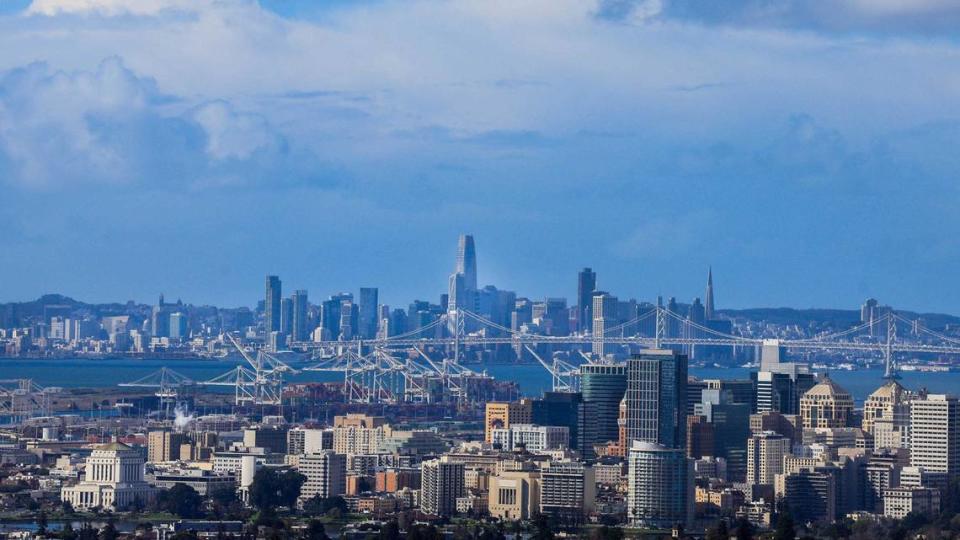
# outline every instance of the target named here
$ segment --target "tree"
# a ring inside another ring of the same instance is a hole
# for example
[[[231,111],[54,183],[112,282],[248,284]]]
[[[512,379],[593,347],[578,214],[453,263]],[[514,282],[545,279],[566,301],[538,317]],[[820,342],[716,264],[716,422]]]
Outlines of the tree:
[[[100,531],[99,534],[99,540],[117,540],[118,536],[118,533],[115,526],[113,518],[111,517]]]
[[[303,507],[305,513],[312,516],[329,515],[332,517],[338,511],[341,515],[349,510],[345,500],[339,496],[324,498],[316,495],[304,502]]]
[[[752,540],[754,537],[754,527],[749,521],[743,518],[739,518],[735,523],[734,533],[737,540]]]
[[[408,540],[442,540],[444,535],[441,535],[437,528],[431,525],[421,524],[417,524],[412,526],[408,532],[407,537]]]
[[[622,540],[624,537],[624,533],[622,529],[618,527],[612,527],[605,525],[593,530],[591,534],[591,540]]]
[[[783,513],[778,518],[774,535],[774,540],[795,540],[796,536],[796,531],[793,519],[790,513]]]
[[[256,472],[249,493],[251,504],[261,510],[269,507],[282,506],[294,508],[301,491],[302,485],[306,482],[306,477],[296,471],[290,470],[280,473],[268,468],[263,468]]]
[[[67,520],[60,532],[59,537],[63,540],[76,540],[77,535],[73,528],[71,521]]]
[[[400,540],[401,538],[399,525],[397,520],[389,520],[381,529],[377,540]]]
[[[186,519],[193,519],[202,517],[203,513],[202,511],[203,497],[193,488],[185,484],[178,483],[168,490],[160,492],[157,497],[157,507],[162,510]]]
[[[294,470],[288,470],[278,475],[279,491],[278,489],[279,502],[282,506],[286,506],[292,509],[295,508],[297,500],[300,496],[302,485],[308,480],[305,476]]]
[[[46,536],[47,532],[48,522],[47,515],[45,511],[41,509],[37,516],[36,520],[37,526],[37,534],[40,536]]]
[[[262,468],[255,473],[253,481],[249,489],[249,499],[251,504],[255,507],[261,510],[274,507],[280,504],[280,492],[279,479],[277,474],[274,470],[267,468]]]
[[[330,538],[326,532],[324,523],[318,520],[310,520],[303,532],[303,538],[306,540],[330,540]]]
[[[725,519],[719,520],[715,526],[707,530],[706,536],[706,540],[729,540],[730,535],[727,524]]]
[[[551,540],[554,538],[554,534],[551,529],[547,514],[538,513],[534,520],[534,533],[532,537],[533,540]]]

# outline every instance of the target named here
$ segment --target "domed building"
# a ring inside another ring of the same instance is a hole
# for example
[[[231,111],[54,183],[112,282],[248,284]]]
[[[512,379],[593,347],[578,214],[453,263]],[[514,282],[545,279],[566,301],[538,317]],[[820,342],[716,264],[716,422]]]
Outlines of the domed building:
[[[827,376],[823,376],[819,383],[803,394],[800,400],[800,414],[804,428],[838,428],[847,427],[854,408],[854,402],[851,394]]]
[[[74,509],[83,510],[98,508],[118,510],[125,510],[136,503],[147,504],[155,495],[155,489],[144,480],[144,459],[138,451],[122,443],[112,442],[96,447],[86,461],[84,480],[77,485],[65,487],[61,490],[61,500],[70,503]]]
[[[895,380],[889,380],[868,396],[864,404],[862,430],[872,434],[876,420],[892,419],[896,409],[909,399],[909,392]]]

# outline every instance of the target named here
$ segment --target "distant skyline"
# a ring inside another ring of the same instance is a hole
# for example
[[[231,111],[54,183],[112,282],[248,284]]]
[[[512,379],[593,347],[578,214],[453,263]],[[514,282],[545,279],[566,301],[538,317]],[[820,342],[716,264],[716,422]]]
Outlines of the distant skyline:
[[[894,307],[926,312],[959,313],[960,204],[960,84],[952,67],[959,52],[960,5],[950,2],[871,2],[839,0],[828,7],[789,0],[709,2],[682,0],[335,0],[16,0],[0,3],[0,302],[23,301],[56,292],[87,301],[155,301],[160,293],[199,304],[251,305],[263,296],[264,275],[279,275],[286,291],[307,289],[313,301],[338,291],[378,286],[382,303],[402,306],[414,298],[436,300],[447,289],[461,232],[475,237],[479,286],[490,284],[533,298],[564,296],[574,304],[579,269],[593,267],[598,287],[623,297],[703,299],[708,267],[713,267],[716,308],[811,307],[854,309],[870,296]]]

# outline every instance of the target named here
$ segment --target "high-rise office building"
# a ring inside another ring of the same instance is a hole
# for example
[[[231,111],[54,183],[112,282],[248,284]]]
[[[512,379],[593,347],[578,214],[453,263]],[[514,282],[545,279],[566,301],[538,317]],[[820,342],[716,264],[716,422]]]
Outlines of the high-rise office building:
[[[694,485],[693,462],[686,457],[684,449],[669,448],[655,443],[639,441],[633,441],[628,454],[628,491],[627,516],[631,525],[646,528],[669,529],[679,524],[688,527],[692,524],[694,507]]]
[[[532,406],[531,423],[547,426],[565,426],[569,428],[570,448],[579,449],[579,436],[580,426],[582,419],[583,399],[581,393],[565,392],[556,392],[546,391],[541,399],[532,400]]]
[[[593,295],[596,290],[596,273],[591,268],[587,267],[581,270],[578,274],[577,317],[578,328],[579,332],[584,333],[592,330],[593,313],[592,304]]]
[[[187,339],[189,335],[187,315],[181,312],[170,313],[169,332],[169,337],[173,339]]]
[[[594,468],[585,464],[576,462],[551,462],[548,466],[541,468],[540,481],[541,492],[540,501],[540,512],[552,517],[565,524],[576,524],[581,523],[586,515],[594,510],[596,499],[596,478]]]
[[[510,428],[512,425],[521,424],[529,424],[533,422],[533,401],[529,399],[523,399],[519,401],[509,402],[487,402],[485,405],[485,442],[493,443],[493,430],[498,429]]]
[[[170,310],[169,306],[165,304],[163,295],[161,295],[158,304],[152,308],[150,326],[150,332],[153,337],[169,337],[169,318]]]
[[[279,332],[281,329],[281,282],[280,278],[276,276],[266,276],[266,284],[264,310],[264,324],[265,334],[275,331]]]
[[[464,285],[467,291],[478,291],[477,268],[477,260],[474,239],[472,235],[460,235],[458,245],[456,272],[464,275]]]
[[[296,290],[291,298],[292,300],[293,318],[291,331],[292,341],[306,341],[311,330],[308,319],[309,315],[308,308],[308,294],[306,290]]]
[[[583,416],[586,420],[579,431],[579,448],[583,456],[588,458],[594,455],[593,446],[619,440],[619,429],[618,422],[620,401],[624,398],[627,386],[626,366],[613,364],[583,364],[581,368],[581,391],[583,402]]]
[[[687,359],[685,355],[669,350],[647,350],[629,359],[626,368],[627,376],[626,403],[627,410],[626,429],[627,442],[642,441],[660,444],[670,448],[686,449]]]
[[[804,428],[842,428],[849,426],[849,420],[853,412],[854,404],[851,395],[828,377],[824,377],[821,381],[803,395],[800,400],[800,412]]]
[[[910,440],[911,466],[925,468],[925,470],[946,473],[950,481],[960,478],[960,401],[957,397],[940,394],[932,394],[923,399],[912,400],[910,408]]]
[[[377,310],[379,301],[377,288],[361,288],[359,296],[359,336],[365,339],[371,339],[376,337],[378,322]]]
[[[909,392],[898,382],[894,380],[889,380],[868,396],[864,403],[863,418],[861,426],[864,432],[873,433],[875,423],[879,420],[892,419],[899,414],[903,414],[906,402],[910,399]]]
[[[619,302],[616,297],[608,293],[600,291],[596,291],[593,296],[592,301],[592,334],[594,338],[593,349],[593,353],[601,358],[606,354],[605,345],[602,339],[605,335],[605,331],[618,323]]]
[[[298,472],[306,477],[306,482],[302,485],[299,499],[302,503],[316,496],[327,498],[346,494],[346,455],[338,454],[330,450],[323,450],[317,453],[301,455],[298,460],[297,465]]]
[[[713,320],[715,316],[713,281],[712,276],[712,267],[708,269],[708,276],[705,294],[704,305],[704,313],[706,320]]]
[[[456,272],[449,276],[447,310],[450,311],[466,309],[467,310],[472,310],[473,304],[474,291],[468,290],[466,286],[466,279],[464,273]]]
[[[791,363],[787,364],[781,363],[774,367],[778,371],[763,370],[751,373],[751,377],[756,385],[756,397],[755,410],[759,413],[774,411],[787,415],[799,414],[800,408],[800,397],[816,384],[815,376],[807,371],[806,366]]]
[[[424,513],[437,516],[449,516],[456,513],[456,499],[463,496],[465,491],[465,464],[446,461],[442,458],[422,462],[421,468],[421,509]]]
[[[292,298],[282,298],[280,306],[280,320],[281,320],[279,332],[285,336],[289,336],[292,334],[293,318],[294,315],[293,302]]]
[[[784,475],[784,494],[783,499],[790,510],[794,520],[802,523],[809,522],[832,521],[838,517],[840,504],[839,497],[840,486],[838,468],[829,466],[818,466],[811,469],[804,469]]]
[[[188,441],[183,433],[164,430],[148,432],[148,446],[147,451],[148,457],[148,461],[152,463],[174,461],[180,458],[180,446]]]
[[[791,441],[778,433],[770,431],[755,434],[747,440],[747,483],[756,484],[773,485],[776,475],[783,473],[783,457],[790,452]]]

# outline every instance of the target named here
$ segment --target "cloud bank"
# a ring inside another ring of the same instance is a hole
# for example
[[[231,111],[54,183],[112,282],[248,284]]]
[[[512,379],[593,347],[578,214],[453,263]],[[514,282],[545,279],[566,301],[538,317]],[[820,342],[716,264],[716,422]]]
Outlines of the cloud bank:
[[[830,4],[780,0],[711,3],[682,0],[389,0],[275,8],[276,1],[35,0],[24,12],[0,16],[0,184],[11,204],[0,206],[0,223],[9,224],[18,257],[0,275],[0,297],[20,294],[2,287],[4,277],[27,276],[26,290],[115,295],[114,286],[151,298],[166,281],[164,253],[188,254],[197,274],[182,296],[249,303],[264,272],[277,272],[321,295],[365,283],[383,284],[387,299],[439,293],[450,265],[443,247],[462,230],[476,233],[490,281],[534,295],[564,294],[578,265],[599,268],[606,288],[643,298],[658,292],[688,297],[700,289],[704,267],[712,263],[739,304],[852,305],[867,294],[937,309],[959,300],[927,284],[931,267],[945,275],[960,271],[960,251],[943,232],[960,226],[955,216],[960,78],[951,68],[960,47],[946,30],[959,12],[953,3],[843,0]],[[141,260],[143,272],[97,286],[59,273],[33,271],[49,252],[75,260],[96,273]],[[91,254],[117,251],[117,260]]]

